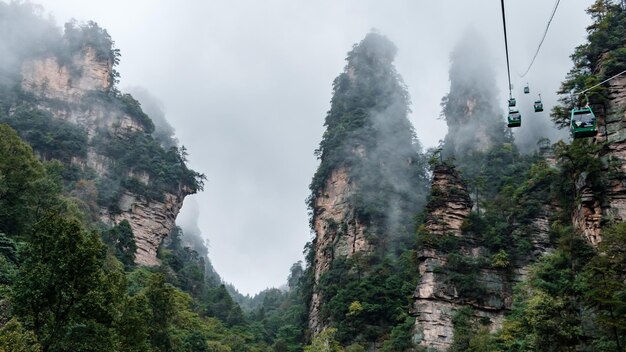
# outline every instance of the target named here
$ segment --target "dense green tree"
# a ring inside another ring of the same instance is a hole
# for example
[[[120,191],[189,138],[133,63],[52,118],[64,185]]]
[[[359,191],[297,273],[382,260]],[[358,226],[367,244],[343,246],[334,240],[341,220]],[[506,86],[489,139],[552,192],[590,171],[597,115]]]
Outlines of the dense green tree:
[[[97,234],[86,231],[77,220],[64,217],[60,214],[50,213],[36,224],[31,242],[26,245],[22,254],[23,260],[15,287],[13,300],[15,311],[27,328],[32,329],[38,337],[44,351],[99,351],[112,349],[114,344],[111,327],[115,318],[123,281],[120,273],[106,261],[106,251]]]
[[[137,248],[130,223],[126,220],[122,220],[120,223],[114,226],[103,235],[104,240],[108,245],[112,246],[115,255],[123,264],[126,270],[132,269],[135,265],[135,256]]]
[[[311,344],[304,347],[304,352],[340,352],[344,351],[340,344],[333,338],[336,332],[336,328],[327,328],[312,340]]]
[[[152,313],[152,323],[149,329],[149,337],[151,346],[158,351],[163,352],[169,352],[172,348],[172,342],[169,332],[172,322],[172,318],[174,314],[174,288],[170,285],[166,283],[164,274],[158,273],[154,273],[151,277],[146,288],[145,293],[150,308]]]
[[[144,294],[134,296],[126,297],[120,309],[121,313],[115,324],[115,329],[118,341],[119,350],[127,352],[147,352],[151,351],[149,338],[150,334],[150,327],[153,321],[152,316],[152,312],[148,303],[148,300]]]
[[[41,352],[42,350],[33,332],[25,329],[20,322],[13,318],[12,320],[3,325],[0,329],[0,352]]]
[[[42,214],[46,205],[49,205],[51,198],[50,194],[38,192],[43,191],[41,184],[47,182],[45,168],[35,157],[31,148],[19,138],[16,132],[5,124],[0,124],[0,165],[0,231],[12,236],[19,235],[25,235],[38,215]]]
[[[54,118],[50,112],[45,111],[23,106],[21,106],[4,118],[0,118],[0,122],[8,124],[18,132],[21,138],[28,142],[32,147],[40,155],[43,160],[57,159],[65,163],[69,163],[73,157],[85,157],[87,153],[88,142],[87,141],[87,132],[81,127],[73,123],[63,120]]]
[[[585,286],[584,297],[588,300],[587,304],[597,312],[596,321],[605,330],[604,335],[617,350],[623,350],[626,346],[626,281],[624,281],[624,268],[626,268],[626,251],[624,247],[626,240],[626,223],[621,223],[603,231],[603,239],[598,248],[599,253],[592,258],[585,267],[582,276]]]
[[[244,323],[244,317],[240,307],[235,303],[223,284],[215,288],[211,289],[208,295],[208,302],[206,310],[206,314],[217,318],[229,325],[236,325]]]
[[[588,34],[586,43],[577,47],[571,57],[573,61],[573,67],[562,84],[558,93],[561,94],[560,105],[555,106],[551,112],[551,116],[556,125],[562,127],[569,127],[569,113],[572,108],[582,106],[588,103],[594,108],[605,108],[609,96],[605,84],[590,91],[585,95],[575,94],[593,86],[626,69],[626,38],[623,34],[626,30],[626,9],[621,1],[611,0],[596,0],[587,12],[592,16],[592,23],[587,29]]]

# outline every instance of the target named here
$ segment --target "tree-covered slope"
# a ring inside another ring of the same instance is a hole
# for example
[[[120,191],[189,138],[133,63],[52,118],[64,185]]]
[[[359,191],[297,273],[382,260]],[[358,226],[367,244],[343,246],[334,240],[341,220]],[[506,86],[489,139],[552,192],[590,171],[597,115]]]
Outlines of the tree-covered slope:
[[[622,98],[625,80],[620,76],[591,90],[586,96],[577,94],[621,72],[626,68],[624,27],[626,23],[626,9],[623,2],[598,0],[587,10],[594,22],[588,29],[587,42],[577,48],[572,56],[574,66],[561,86],[562,105],[553,108],[552,115],[556,125],[568,127],[570,110],[589,103],[599,120],[599,134],[593,138],[573,140],[570,145],[560,141],[554,147],[556,167],[539,179],[540,174],[532,173],[525,176],[525,184],[541,182],[548,186],[558,206],[553,213],[550,235],[556,250],[543,256],[530,268],[526,277],[516,288],[511,309],[500,330],[491,333],[469,315],[459,315],[456,321],[453,351],[626,351],[626,273],[626,263],[623,248],[626,240],[624,228],[623,185],[624,174],[623,133],[626,106]]]
[[[229,295],[208,261],[206,248],[173,224],[184,195],[202,189],[203,176],[187,167],[184,147],[178,147],[169,132],[153,135],[155,126],[138,101],[117,89],[115,68],[120,56],[107,32],[92,21],[86,24],[68,23],[62,31],[52,22],[41,17],[39,8],[29,3],[18,2],[0,3],[0,105],[0,351],[267,351],[273,339],[260,330],[251,328],[251,322]],[[135,226],[147,213],[125,219],[116,216],[131,212],[120,200],[132,201],[133,206],[171,219],[172,230],[166,242],[154,244],[156,266],[138,267],[136,258],[139,245]],[[160,208],[173,194],[182,195],[171,208]]]

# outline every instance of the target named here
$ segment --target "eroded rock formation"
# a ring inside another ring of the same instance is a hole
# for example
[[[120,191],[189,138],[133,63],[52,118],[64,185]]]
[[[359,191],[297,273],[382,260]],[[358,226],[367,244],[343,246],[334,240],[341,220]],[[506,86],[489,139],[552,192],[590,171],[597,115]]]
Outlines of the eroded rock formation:
[[[550,216],[555,211],[548,203],[525,230],[531,241],[532,247],[531,255],[511,263],[512,267],[508,273],[486,262],[477,273],[475,285],[484,289],[479,299],[464,297],[442,269],[448,264],[447,252],[427,243],[419,252],[419,264],[420,280],[415,291],[412,312],[416,317],[414,332],[414,339],[420,346],[440,351],[446,351],[453,342],[454,334],[453,316],[464,307],[470,307],[473,316],[493,332],[502,326],[505,311],[511,307],[512,287],[524,278],[528,271],[528,265],[552,248],[549,237],[550,223]],[[465,184],[452,166],[440,165],[433,170],[432,195],[427,208],[427,216],[424,229],[428,235],[437,237],[452,236],[459,238],[462,244],[458,250],[461,255],[477,260],[487,258],[488,252],[478,239],[463,233],[463,225],[472,210],[472,203]]]
[[[93,48],[87,46],[81,51],[73,55],[68,63],[60,62],[59,58],[52,56],[30,59],[24,62],[21,67],[22,89],[38,97],[37,108],[48,111],[56,118],[68,121],[79,125],[85,129],[90,140],[102,129],[119,136],[131,132],[144,132],[145,128],[140,122],[117,107],[113,107],[98,98],[98,94],[105,94],[112,86],[111,78],[112,62],[108,59],[99,58]],[[128,220],[134,233],[137,245],[136,262],[141,265],[157,265],[156,251],[163,238],[169,234],[175,223],[176,217],[182,206],[184,197],[192,192],[180,186],[178,192],[165,192],[162,200],[154,200],[148,201],[144,198],[127,191],[121,196],[118,206],[121,212],[112,212],[104,206],[100,210],[100,221],[112,225],[124,220]],[[80,166],[89,168],[102,176],[112,173],[115,161],[100,153],[90,144],[86,159],[76,158],[71,161]],[[146,175],[126,175],[136,177],[141,183],[148,184],[150,178]]]
[[[592,186],[587,178],[587,173],[582,173],[576,183],[576,188],[580,201],[571,218],[577,230],[581,232],[588,242],[595,246],[602,240],[602,224],[607,223],[612,223],[626,220],[626,159],[626,77],[621,76],[608,82],[608,102],[606,106],[606,113],[603,106],[593,107],[598,119],[598,133],[594,139],[595,144],[607,143],[599,156],[602,160],[603,172],[608,183],[602,193],[602,200],[597,197]]]
[[[350,202],[350,197],[353,193],[356,186],[350,179],[346,168],[341,168],[332,171],[320,195],[315,201],[316,216],[313,220],[313,226],[316,234],[314,268],[314,279],[317,286],[322,274],[328,270],[333,260],[339,256],[350,257],[357,253],[362,252],[367,253],[372,249],[365,236],[365,225],[361,223],[355,215],[353,206]],[[314,335],[319,333],[326,327],[327,323],[322,321],[319,316],[322,297],[320,292],[315,291],[312,296],[309,319],[309,327]]]

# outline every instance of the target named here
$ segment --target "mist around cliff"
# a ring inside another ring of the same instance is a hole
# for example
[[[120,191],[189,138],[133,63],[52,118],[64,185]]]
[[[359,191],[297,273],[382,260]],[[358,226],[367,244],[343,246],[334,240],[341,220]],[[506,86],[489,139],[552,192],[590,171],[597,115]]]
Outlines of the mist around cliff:
[[[445,158],[452,156],[459,158],[477,151],[484,151],[507,140],[507,132],[504,120],[505,114],[502,102],[509,98],[499,94],[496,82],[495,61],[492,56],[490,47],[482,36],[474,30],[469,29],[458,42],[450,56],[450,67],[449,72],[450,90],[448,94],[442,98],[441,105],[443,109],[440,116],[447,122],[448,128],[443,153]]]
[[[412,218],[424,203],[427,182],[422,152],[413,127],[407,118],[410,101],[405,84],[393,65],[397,49],[389,39],[379,33],[371,32],[348,53],[346,69],[334,80],[334,93],[325,124],[327,128],[317,153],[321,161],[318,170],[311,183],[312,199],[316,198],[331,172],[343,166],[347,167],[350,178],[356,185],[356,190],[351,198],[357,218],[365,222],[375,235],[373,240],[392,246],[397,236],[406,237],[412,230]]]
[[[0,2],[0,19],[3,23],[0,27],[0,84],[6,84],[14,80],[18,77],[22,60],[26,57],[53,51],[57,48],[62,36],[59,28],[51,18],[42,18],[43,7],[29,3],[22,3],[12,2],[8,3]]]
[[[522,126],[517,128],[507,128],[507,122],[509,91],[499,91],[498,79],[503,79],[496,70],[497,65],[502,64],[494,59],[494,50],[501,48],[490,43],[476,30],[469,28],[458,41],[450,56],[450,67],[449,71],[450,91],[441,101],[442,110],[441,117],[447,122],[448,128],[443,151],[444,157],[468,155],[475,151],[484,151],[495,145],[513,142],[522,152],[529,153],[536,150],[538,141],[546,138],[556,141],[567,137],[567,132],[558,130],[550,120],[548,112],[552,102],[543,98],[545,112],[534,113],[533,102],[538,99],[543,83],[540,76],[530,84],[531,94],[523,94],[523,88],[527,83],[512,69],[511,76],[513,88],[512,95],[517,101],[516,108],[522,113]]]
[[[177,147],[179,142],[175,135],[175,130],[169,122],[166,117],[165,107],[164,103],[145,88],[138,86],[134,86],[124,89],[140,102],[142,110],[150,117],[154,124],[155,128],[152,134],[154,138],[160,142],[164,149],[168,149],[172,147]]]
[[[183,246],[188,247],[197,252],[205,262],[205,274],[206,278],[210,284],[215,285],[220,284],[222,280],[213,267],[209,258],[209,241],[203,235],[198,223],[200,214],[199,209],[199,205],[196,199],[192,197],[185,198],[184,206],[176,220],[176,224],[182,229],[182,238]]]

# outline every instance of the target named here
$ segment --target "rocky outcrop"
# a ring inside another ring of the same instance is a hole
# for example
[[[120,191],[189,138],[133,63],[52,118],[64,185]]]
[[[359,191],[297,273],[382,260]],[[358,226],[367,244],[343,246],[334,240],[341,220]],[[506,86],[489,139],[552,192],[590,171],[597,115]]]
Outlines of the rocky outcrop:
[[[441,235],[452,234],[455,236],[461,236],[461,227],[464,221],[470,214],[472,207],[472,203],[467,190],[463,182],[455,169],[444,164],[441,164],[436,166],[433,172],[431,195],[431,199],[427,206],[427,216],[425,224],[426,229],[430,234]]]
[[[65,101],[73,101],[84,96],[88,92],[93,90],[100,91],[108,90],[111,86],[111,79],[112,63],[108,60],[102,60],[97,57],[96,50],[91,47],[85,47],[83,50],[73,55],[68,63],[63,63],[55,56],[50,56],[28,60],[23,63],[21,72],[22,78],[22,88],[28,91],[36,93],[43,97]]]
[[[350,257],[357,253],[367,253],[372,249],[365,235],[366,226],[360,223],[350,202],[350,197],[353,193],[356,186],[350,179],[346,168],[341,168],[332,171],[320,194],[315,200],[315,216],[313,220],[313,226],[316,236],[315,245],[314,274],[315,286],[319,283],[321,275],[329,269],[334,258],[341,257]],[[322,299],[320,292],[314,291],[311,300],[309,319],[309,328],[314,336],[327,327],[327,323],[322,321],[319,316]]]
[[[481,264],[475,276],[475,285],[483,290],[479,298],[464,297],[442,269],[448,264],[448,254],[445,249],[426,243],[418,254],[420,279],[414,294],[414,302],[411,313],[416,316],[414,331],[414,340],[422,347],[440,351],[446,351],[453,342],[454,334],[453,318],[458,311],[465,307],[471,308],[473,317],[492,331],[498,330],[502,326],[505,311],[511,307],[512,287],[526,276],[529,264],[552,248],[549,236],[550,224],[549,216],[555,211],[552,206],[546,205],[527,228],[517,228],[513,231],[525,231],[525,235],[530,236],[532,247],[531,255],[511,263],[511,271],[505,271],[492,264],[487,251],[478,239],[463,233],[462,226],[472,210],[472,203],[465,185],[452,166],[440,165],[433,170],[432,196],[427,207],[427,214],[424,231],[427,236],[438,238],[445,236],[457,237],[461,244],[457,250],[459,254]]]
[[[612,223],[626,220],[626,175],[626,134],[626,77],[620,76],[608,82],[608,102],[605,106],[593,106],[598,119],[598,133],[594,139],[594,143],[607,143],[599,156],[603,165],[603,173],[606,178],[606,187],[602,192],[602,199],[598,198],[587,178],[587,173],[582,173],[576,183],[577,194],[580,200],[572,216],[573,224],[589,243],[595,246],[602,240],[602,224],[607,223]]]
[[[112,87],[111,74],[113,67],[109,59],[99,58],[93,48],[85,47],[81,52],[75,53],[67,63],[54,56],[48,56],[26,60],[22,65],[21,72],[22,79],[21,83],[22,89],[38,97],[37,108],[48,111],[55,117],[84,127],[90,142],[99,131],[106,130],[112,135],[122,136],[130,132],[140,132],[145,130],[142,124],[117,106],[112,106],[100,98]],[[162,201],[148,200],[126,191],[120,198],[118,206],[121,212],[112,212],[104,207],[99,210],[99,219],[106,224],[113,225],[127,219],[133,231],[137,245],[136,262],[141,265],[158,265],[157,250],[164,237],[168,235],[175,224],[175,220],[182,206],[184,197],[191,193],[183,187],[176,193],[164,192]],[[72,162],[84,168],[89,168],[101,176],[112,174],[115,161],[100,153],[91,144],[84,159],[74,158]],[[147,185],[149,181],[148,175],[127,175],[137,179]]]
[[[156,201],[147,202],[138,198],[135,194],[127,192],[121,197],[120,204],[121,214],[112,214],[103,209],[101,215],[101,220],[106,223],[118,223],[126,219],[131,225],[137,246],[136,259],[136,264],[152,266],[160,264],[157,258],[157,250],[162,241],[171,231],[175,223],[176,218],[182,206],[186,193],[182,192],[178,194],[174,194],[166,193],[163,201],[160,202]]]

